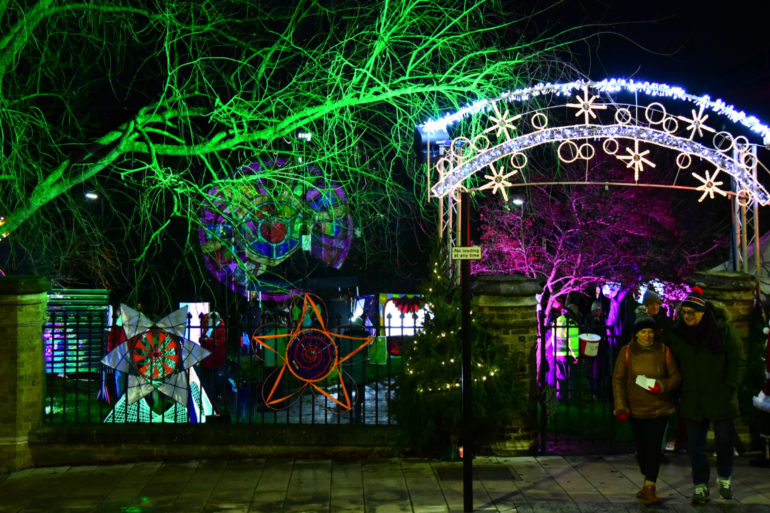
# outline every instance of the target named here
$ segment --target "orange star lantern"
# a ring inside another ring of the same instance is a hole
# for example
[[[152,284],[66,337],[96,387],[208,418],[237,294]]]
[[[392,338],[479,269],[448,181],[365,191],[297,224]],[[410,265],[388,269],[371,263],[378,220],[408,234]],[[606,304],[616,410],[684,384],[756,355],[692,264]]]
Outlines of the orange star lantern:
[[[304,294],[302,302],[302,310],[293,332],[253,336],[253,340],[267,351],[273,352],[280,361],[280,368],[276,370],[277,376],[269,387],[265,401],[266,405],[278,410],[281,404],[300,394],[309,387],[321,394],[346,410],[352,409],[351,397],[343,379],[341,365],[367,346],[375,337],[356,337],[335,333],[327,330],[319,308],[310,295]],[[320,382],[336,373],[342,393],[335,397],[319,386]],[[297,390],[281,396],[278,392],[281,381],[293,375],[303,384]],[[339,339],[345,339],[361,342],[351,352],[340,358]],[[318,327],[302,327],[307,314],[317,320]],[[283,355],[274,348],[283,346],[278,343],[280,338],[288,338]]]

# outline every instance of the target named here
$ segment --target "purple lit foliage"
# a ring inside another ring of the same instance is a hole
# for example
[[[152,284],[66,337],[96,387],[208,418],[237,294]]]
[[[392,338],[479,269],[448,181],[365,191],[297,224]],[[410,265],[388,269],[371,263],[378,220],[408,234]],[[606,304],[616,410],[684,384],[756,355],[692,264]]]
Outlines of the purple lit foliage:
[[[530,176],[531,185],[525,189],[527,197],[522,207],[504,205],[498,196],[483,201],[480,207],[482,260],[473,263],[473,273],[517,273],[544,280],[545,301],[543,314],[548,317],[556,299],[611,281],[619,282],[624,290],[612,301],[620,301],[631,288],[641,281],[657,278],[664,281],[680,282],[714,258],[729,230],[729,215],[723,210],[729,202],[699,204],[696,197],[674,189],[589,185],[537,186],[537,181],[553,181],[554,177],[541,173]],[[560,167],[555,174],[562,181],[620,182],[628,179],[628,171],[617,161],[605,158],[578,165]],[[662,184],[666,173],[676,172],[663,155],[658,155],[658,167],[647,170],[645,179]]]

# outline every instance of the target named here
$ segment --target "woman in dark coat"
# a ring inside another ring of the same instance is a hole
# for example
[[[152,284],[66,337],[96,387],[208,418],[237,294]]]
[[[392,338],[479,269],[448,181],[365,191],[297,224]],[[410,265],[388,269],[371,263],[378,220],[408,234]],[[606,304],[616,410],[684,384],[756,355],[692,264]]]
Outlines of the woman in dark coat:
[[[739,414],[737,392],[745,367],[745,360],[742,341],[731,322],[731,315],[725,306],[719,303],[706,301],[698,287],[682,303],[675,324],[668,337],[669,344],[679,363],[682,374],[682,383],[679,410],[680,416],[685,420],[694,489],[693,502],[700,504],[708,501],[710,468],[706,446],[706,439],[709,426],[713,424],[717,456],[717,479],[720,495],[727,500],[733,497],[731,482],[733,451],[734,420]]]

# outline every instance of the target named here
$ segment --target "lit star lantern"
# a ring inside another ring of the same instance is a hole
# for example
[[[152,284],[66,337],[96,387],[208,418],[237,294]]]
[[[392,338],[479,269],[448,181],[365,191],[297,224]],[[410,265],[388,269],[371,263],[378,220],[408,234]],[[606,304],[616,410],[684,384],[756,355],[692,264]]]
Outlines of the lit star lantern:
[[[170,397],[183,406],[187,404],[189,394],[188,371],[195,372],[190,368],[211,353],[189,339],[184,338],[188,312],[187,307],[178,310],[154,323],[141,313],[121,303],[121,319],[127,340],[113,349],[102,359],[102,363],[128,375],[127,392],[128,405],[132,404],[156,390]]]
[[[366,347],[375,337],[353,337],[328,331],[317,304],[309,295],[305,294],[302,299],[302,310],[296,326],[292,332],[284,334],[256,335],[252,339],[266,350],[273,352],[281,362],[279,368],[265,380],[265,404],[274,409],[290,405],[292,398],[297,397],[308,387],[321,394],[341,407],[348,410],[352,408],[351,397],[342,378],[342,364]],[[338,377],[341,394],[336,398],[319,385],[328,377],[333,377],[335,373]],[[359,342],[350,353],[340,359],[339,338]],[[294,377],[302,384],[295,390],[287,393],[278,391],[289,387],[280,387],[281,382]],[[318,327],[304,328],[303,323],[306,313],[317,320]],[[288,338],[283,355],[274,349],[281,345],[276,343],[280,338]]]

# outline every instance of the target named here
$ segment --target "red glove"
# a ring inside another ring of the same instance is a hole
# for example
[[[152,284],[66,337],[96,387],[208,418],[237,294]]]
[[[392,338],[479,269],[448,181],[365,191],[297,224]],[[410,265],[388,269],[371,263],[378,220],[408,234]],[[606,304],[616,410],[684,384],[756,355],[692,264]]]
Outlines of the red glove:
[[[622,422],[626,422],[628,421],[630,416],[629,412],[625,411],[622,411],[615,414],[618,420]]]
[[[661,389],[658,383],[656,382],[653,386],[649,387],[648,386],[648,391],[652,393],[652,394],[656,394],[660,393]]]

